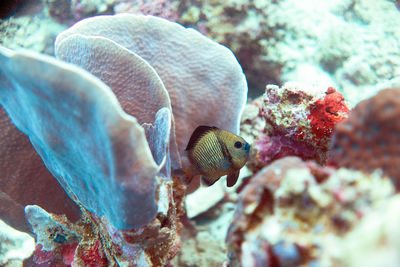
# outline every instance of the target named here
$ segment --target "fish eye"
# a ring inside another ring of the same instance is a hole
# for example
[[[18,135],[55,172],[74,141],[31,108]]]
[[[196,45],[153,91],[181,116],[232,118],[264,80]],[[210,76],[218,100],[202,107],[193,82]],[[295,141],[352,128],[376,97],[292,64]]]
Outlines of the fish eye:
[[[240,148],[242,147],[242,143],[238,141],[234,143],[234,147],[239,149]]]

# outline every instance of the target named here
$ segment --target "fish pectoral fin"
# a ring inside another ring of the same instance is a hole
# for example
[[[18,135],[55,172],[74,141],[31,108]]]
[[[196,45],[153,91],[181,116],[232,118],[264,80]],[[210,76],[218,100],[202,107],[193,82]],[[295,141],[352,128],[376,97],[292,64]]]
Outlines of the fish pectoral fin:
[[[240,171],[236,171],[232,173],[230,173],[227,177],[227,187],[231,187],[235,185],[238,179]]]
[[[224,158],[219,161],[221,161],[219,165],[223,171],[226,171],[232,167],[232,163],[230,159],[228,158]]]

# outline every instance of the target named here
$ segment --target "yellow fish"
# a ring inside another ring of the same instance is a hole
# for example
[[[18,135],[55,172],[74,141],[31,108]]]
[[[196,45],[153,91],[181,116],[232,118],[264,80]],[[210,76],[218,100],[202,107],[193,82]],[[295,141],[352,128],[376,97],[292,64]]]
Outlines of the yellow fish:
[[[228,131],[218,129],[217,127],[202,126],[198,126],[193,133],[186,148],[188,158],[190,162],[190,167],[178,170],[178,173],[183,172],[189,181],[196,175],[202,175],[203,182],[209,186],[215,183],[222,176],[227,175],[227,186],[230,187],[236,184],[239,175],[240,169],[244,166],[248,159],[249,155],[250,146],[243,138]]]

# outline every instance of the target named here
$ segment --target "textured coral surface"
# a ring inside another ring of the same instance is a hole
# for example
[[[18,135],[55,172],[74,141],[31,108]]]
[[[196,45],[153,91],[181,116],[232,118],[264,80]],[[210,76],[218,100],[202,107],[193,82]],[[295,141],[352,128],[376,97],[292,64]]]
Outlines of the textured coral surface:
[[[80,66],[102,81],[115,96],[99,102],[89,97],[84,99],[99,108],[111,99],[117,99],[125,113],[135,117],[147,143],[129,147],[126,140],[136,134],[114,134],[110,141],[118,145],[107,154],[108,164],[101,160],[109,143],[104,141],[93,147],[87,146],[89,138],[75,138],[69,129],[75,128],[91,137],[99,135],[88,130],[94,125],[86,120],[81,127],[55,125],[45,136],[49,146],[59,152],[56,157],[46,150],[45,162],[74,200],[89,207],[114,210],[118,216],[101,216],[85,209],[81,219],[79,210],[46,169],[30,143],[40,150],[35,134],[30,135],[31,141],[13,126],[4,110],[0,107],[0,217],[21,230],[30,231],[22,210],[27,204],[39,204],[44,210],[29,205],[26,215],[32,224],[37,243],[34,257],[25,265],[54,266],[222,266],[255,266],[399,266],[399,197],[394,195],[388,176],[399,191],[398,158],[398,89],[390,89],[358,105],[347,120],[347,101],[354,105],[381,89],[399,86],[400,60],[399,1],[343,0],[322,1],[308,0],[263,1],[223,0],[31,0],[14,9],[19,1],[2,1],[0,13],[12,11],[16,14],[0,20],[0,44],[13,50],[22,47],[54,56],[54,40],[58,34],[77,21],[94,15],[124,13],[154,15],[195,28],[205,35],[232,49],[245,73],[251,97],[259,97],[267,84],[286,84],[281,87],[268,85],[266,95],[250,102],[242,117],[241,135],[252,144],[252,157],[248,165],[255,175],[244,179],[240,187],[227,190],[221,183],[198,191],[185,200],[186,186],[177,179],[171,180],[171,168],[180,164],[176,141],[182,151],[193,128],[200,124],[209,124],[237,131],[245,95],[243,75],[231,53],[220,45],[215,51],[212,43],[196,32],[176,25],[159,23],[161,19],[131,24],[125,20],[118,26],[108,20],[78,23],[58,40],[56,50],[58,58]],[[40,117],[33,130],[40,133],[47,124],[50,112],[46,112],[47,101],[38,101],[39,113],[20,103],[30,98],[20,92],[22,87],[34,88],[46,76],[55,77],[52,87],[64,88],[65,72],[41,65],[36,68],[26,62],[16,67],[6,52],[0,63],[0,100],[19,129],[27,128],[17,120],[36,121],[28,116]],[[141,155],[148,155],[158,170],[145,171],[146,179],[136,181],[134,193],[138,201],[121,204],[124,194],[110,194],[116,189],[88,166],[104,168],[123,190],[133,185],[119,182],[123,173],[136,174],[143,157],[136,165],[129,161],[134,153],[122,160],[112,153],[136,150]],[[65,111],[60,118],[88,118],[94,109],[71,112],[71,99],[64,95],[54,106]],[[133,230],[115,229],[115,221],[141,213],[146,225]],[[77,182],[72,194],[63,181],[75,169],[84,170],[72,180]],[[4,252],[12,243],[0,241],[0,261],[11,255]],[[110,109],[98,118],[99,126],[114,112]],[[79,146],[63,146],[65,140],[78,140]],[[77,79],[68,78],[67,85],[75,89]],[[67,148],[74,152],[71,161],[66,163]],[[309,159],[325,165],[329,148],[329,167],[321,167]],[[142,197],[136,192],[150,189],[151,193]],[[306,86],[300,86],[286,81],[297,81]],[[228,225],[229,233],[226,244],[224,240]],[[233,67],[236,73],[224,72]],[[300,156],[302,160],[286,156]],[[19,94],[15,98],[9,91]]]
[[[4,109],[0,106],[0,171],[0,203],[0,217],[15,228],[21,231],[30,232],[30,225],[25,221],[24,211],[24,207],[29,204],[35,203],[56,214],[65,214],[71,221],[75,221],[80,217],[80,213],[79,209],[76,205],[68,196],[47,169],[29,141],[29,138],[17,129],[11,122]]]
[[[306,160],[313,159],[322,164],[326,163],[327,153],[335,124],[341,121],[347,117],[349,110],[344,100],[344,97],[332,87],[307,86],[296,83],[287,83],[280,88],[274,85],[267,85],[258,114],[253,116],[253,123],[257,124],[260,119],[265,120],[265,127],[262,131],[256,125],[250,126],[258,128],[258,133],[252,133],[256,136],[252,152],[252,156],[249,163],[249,167],[255,172],[277,159],[287,156],[298,156]]]
[[[212,0],[199,1],[186,0],[180,4],[181,23],[192,26],[231,48],[237,56],[244,69],[254,96],[261,94],[266,83],[282,83],[295,80],[305,84],[313,84],[317,83],[338,88],[345,96],[347,100],[354,104],[360,99],[373,95],[378,89],[389,84],[399,84],[398,76],[400,69],[399,38],[399,30],[400,12],[393,1],[347,0],[319,1],[309,0],[264,1]]]
[[[36,248],[33,260],[34,264],[92,266],[120,265],[164,266],[179,250],[179,217],[184,217],[183,205],[184,195],[178,184],[172,182],[171,169],[180,167],[180,154],[195,126],[199,124],[213,125],[237,133],[241,114],[246,101],[247,87],[241,68],[230,50],[206,38],[196,31],[156,17],[123,14],[93,18],[80,22],[59,36],[56,43],[56,54],[60,58],[84,68],[47,56],[29,51],[14,51],[0,46],[0,102],[17,128],[27,135],[43,162],[67,193],[81,207],[82,221],[72,222],[65,217],[51,214],[38,206],[26,206],[25,212],[36,236]],[[2,148],[6,159],[16,147],[12,140]],[[17,173],[13,179],[26,179],[23,173]],[[19,207],[37,201],[27,196],[28,200]],[[209,109],[197,112],[207,102]],[[18,154],[8,160],[19,162]],[[4,181],[10,181],[10,176],[3,176]],[[13,223],[18,223],[22,216],[18,216]],[[228,119],[223,116],[226,112],[231,113]],[[1,199],[4,204],[9,199]]]
[[[391,177],[398,191],[400,188],[400,171],[399,167],[400,161],[399,154],[400,120],[399,122],[400,110],[400,90],[399,88],[381,90],[376,96],[361,102],[352,110],[348,119],[340,123],[336,127],[329,159],[331,164],[341,167],[349,167],[370,172],[376,169],[381,169],[384,175]]]
[[[231,225],[229,229],[227,240],[232,266],[294,266],[314,264],[322,266],[329,266],[337,264],[343,264],[343,251],[339,251],[346,241],[342,239],[357,226],[364,216],[377,207],[381,201],[386,201],[394,192],[391,182],[377,174],[365,175],[360,172],[343,169],[336,170],[328,167],[322,167],[312,162],[303,162],[300,158],[289,157],[276,161],[259,172],[244,189],[240,195],[237,208]]]
[[[67,40],[76,35],[84,35],[90,40],[96,37],[101,37],[115,42],[123,48],[139,56],[152,66],[159,76],[168,92],[171,102],[174,118],[176,122],[176,136],[179,152],[184,150],[194,129],[199,125],[212,125],[238,134],[240,119],[247,96],[247,84],[241,68],[231,51],[223,46],[211,41],[192,29],[187,29],[176,23],[172,23],[156,17],[123,14],[112,16],[101,16],[87,19],[76,24],[58,36],[55,44],[56,56],[69,62],[76,62],[75,57],[79,58],[80,53],[85,52],[74,49],[69,50],[69,46],[73,46],[74,42]],[[97,57],[91,57],[91,64],[96,65]],[[208,108],[199,110],[199,108],[206,104]],[[101,58],[99,58],[99,70],[102,66]],[[85,69],[88,64],[80,63]],[[225,116],[226,112],[232,116]]]
[[[8,267],[9,266],[22,266],[22,261],[31,255],[34,249],[35,243],[34,239],[26,233],[20,232],[10,227],[4,222],[0,220],[0,265]]]

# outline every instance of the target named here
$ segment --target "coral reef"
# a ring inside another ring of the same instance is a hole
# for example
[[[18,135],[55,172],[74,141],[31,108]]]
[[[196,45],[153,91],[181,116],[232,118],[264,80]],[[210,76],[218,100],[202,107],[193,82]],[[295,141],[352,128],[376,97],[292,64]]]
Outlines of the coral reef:
[[[179,17],[177,10],[178,2],[171,0],[140,0],[136,1],[128,0],[120,0],[115,2],[114,11],[116,14],[121,13],[131,13],[136,14],[151,15],[167,19],[171,21],[177,21]]]
[[[346,243],[349,238],[356,243],[360,236],[348,237],[349,233],[358,226],[366,215],[380,207],[380,203],[387,201],[394,194],[394,189],[389,179],[381,177],[377,172],[367,176],[361,172],[344,169],[336,170],[332,168],[319,166],[312,162],[303,162],[300,158],[288,157],[276,161],[259,172],[244,189],[240,195],[238,205],[227,237],[231,266],[286,266],[314,264],[324,266],[337,265],[343,265],[345,261],[343,251],[338,252]],[[373,231],[378,229],[373,228],[368,230]]]
[[[167,214],[163,216],[161,214],[145,227],[138,231],[131,230],[125,231],[120,231],[109,224],[106,218],[98,219],[91,213],[83,210],[84,215],[80,221],[74,224],[69,222],[64,216],[58,216],[49,214],[38,206],[26,206],[25,210],[27,218],[31,225],[36,236],[36,247],[33,258],[34,264],[46,264],[52,266],[58,266],[63,264],[69,266],[108,266],[112,265],[135,266],[161,266],[166,264],[179,250],[179,241],[175,221],[176,219],[175,214]],[[169,211],[174,212],[174,208]]]
[[[71,6],[72,7],[70,7],[72,15],[75,21],[77,21],[87,17],[103,14],[110,14],[116,1],[117,0],[74,0],[70,2]]]
[[[76,0],[72,1],[52,0],[41,1],[35,0],[19,11],[17,16],[4,20],[0,23],[1,35],[0,42],[8,48],[25,47],[41,52],[52,54],[52,39],[64,28],[83,18],[100,14],[131,13],[156,15],[195,28],[210,38],[231,48],[243,67],[249,82],[251,96],[255,97],[262,93],[265,84],[279,84],[294,80],[308,85],[317,84],[338,88],[348,101],[355,105],[359,100],[373,95],[377,90],[400,85],[398,77],[400,62],[398,37],[400,33],[396,26],[400,21],[400,16],[395,1],[376,1],[372,3],[368,0],[338,0],[315,4],[312,0],[299,2],[295,0],[279,1],[244,1],[232,0],[228,1],[214,0],[199,1],[195,0],[178,1],[174,0]]]
[[[154,178],[166,162],[157,163],[153,158],[143,129],[135,119],[122,111],[115,96],[107,86],[99,80],[78,68],[52,58],[26,52],[13,52],[9,50],[1,50],[2,68],[2,78],[0,96],[1,103],[8,113],[13,123],[29,137],[31,142],[46,166],[71,198],[76,197],[85,207],[101,216],[105,213],[115,226],[122,229],[145,226],[156,214],[157,208],[154,197],[156,187]],[[165,148],[164,142],[169,142],[169,135],[159,137],[157,150],[164,151],[164,158],[168,152]],[[170,116],[170,112],[158,112],[155,121]],[[167,125],[162,125],[169,134],[170,120]],[[30,72],[26,71],[26,65],[31,67]],[[10,177],[0,177],[6,180]],[[58,105],[61,100],[63,105]]]
[[[65,25],[58,23],[49,17],[43,17],[43,12],[39,12],[36,16],[29,16],[11,17],[8,19],[0,22],[0,45],[13,49],[23,48],[47,54],[53,55],[54,40],[59,33],[67,28]]]
[[[398,191],[400,188],[399,163],[399,147],[400,125],[398,121],[400,110],[400,90],[399,88],[381,90],[377,95],[361,102],[352,110],[348,119],[336,125],[331,148],[329,154],[329,160],[330,164],[340,167],[345,167],[352,168],[368,172],[372,172],[376,169],[381,169],[384,175],[392,179]]]
[[[0,48],[0,218],[17,229],[34,233],[36,240],[34,255],[26,265],[53,266],[277,266],[309,265],[316,266],[399,266],[399,197],[393,194],[400,189],[397,165],[398,131],[396,121],[399,89],[384,90],[373,98],[362,102],[349,114],[348,101],[353,105],[381,89],[400,86],[400,38],[398,1],[342,0],[316,2],[311,0],[260,1],[220,0],[33,0],[16,7],[22,1],[4,2],[0,14],[18,13],[0,21],[0,44],[8,48]],[[251,159],[246,170],[235,187],[227,190],[224,177],[210,188],[201,188],[187,197],[188,188],[170,172],[186,162],[183,151],[194,128],[204,124],[238,132],[252,145]],[[0,233],[0,264],[19,264],[26,255],[15,257],[9,253],[17,243]],[[263,96],[251,101],[243,111],[247,90],[246,81],[238,62],[242,65],[250,86],[250,98],[259,97],[267,84],[285,84],[281,87],[268,85]],[[56,59],[26,51],[12,51],[20,47],[50,55],[56,55]],[[77,21],[97,14],[110,15],[118,13],[131,13],[85,19],[59,34]],[[230,50],[209,40],[201,34],[231,48],[238,60]],[[184,28],[171,20],[200,31]]]
[[[21,231],[30,232],[30,227],[25,219],[24,212],[24,207],[29,204],[35,203],[41,206],[50,212],[58,214],[63,214],[67,216],[69,220],[76,221],[80,216],[79,208],[75,204],[58,184],[58,183],[47,169],[39,156],[34,149],[27,136],[18,130],[7,115],[4,109],[0,106],[0,168],[1,172],[0,179],[0,217],[8,224]]]
[[[296,83],[286,83],[282,88],[272,85],[267,85],[260,112],[257,116],[265,119],[266,126],[262,133],[260,132],[253,145],[252,158],[248,165],[255,172],[268,164],[274,160],[287,156],[299,156],[305,160],[314,159],[321,164],[325,163],[332,133],[335,125],[347,117],[349,111],[342,95],[333,88],[303,86]]]
[[[398,266],[400,262],[400,258],[398,252],[400,248],[400,233],[398,229],[398,226],[400,222],[400,196],[396,195],[384,203],[377,209],[368,214],[353,231],[348,234],[342,244],[343,258],[344,265],[349,266],[366,266],[370,267],[377,266]]]
[[[240,132],[241,136],[251,144],[255,143],[254,142],[264,130],[266,126],[265,120],[260,112],[261,107],[263,104],[263,95],[253,100],[246,104],[241,120],[241,127]]]
[[[22,261],[27,258],[31,255],[34,249],[34,239],[26,233],[20,232],[10,227],[2,221],[0,219],[0,265],[5,267],[18,266],[22,266]]]
[[[179,22],[187,26],[191,26],[201,31],[215,40],[230,47],[237,56],[248,78],[252,96],[261,94],[266,83],[279,84],[289,81],[297,81],[309,85],[317,83],[326,86],[333,86],[341,90],[347,100],[353,104],[374,94],[378,89],[399,84],[400,57],[398,52],[400,48],[399,36],[400,32],[397,26],[400,22],[400,15],[394,1],[341,0],[318,2],[311,0],[262,1],[214,0],[199,1],[195,0],[181,1],[179,11],[181,15]]]
[[[235,204],[232,200],[225,198],[204,213],[198,215],[190,220],[189,224],[185,225],[181,232],[181,237],[182,241],[181,246],[181,250],[171,262],[172,266],[181,266],[185,267],[194,266],[224,266],[228,263],[227,252],[227,248],[225,242],[225,238],[227,230],[232,220]]]
[[[83,220],[69,223],[68,218],[50,214],[38,207],[28,206],[25,211],[38,240],[34,259],[35,263],[88,265],[92,259],[96,264],[116,262],[131,265],[166,265],[179,249],[178,219],[183,213],[183,196],[180,186],[172,181],[171,168],[179,167],[183,149],[193,130],[198,124],[210,124],[237,133],[247,91],[246,81],[239,65],[230,50],[209,40],[197,32],[160,18],[122,14],[121,15],[97,17],[82,21],[60,35],[56,42],[56,54],[58,58],[77,64],[73,65],[50,57],[26,51],[14,51],[4,48],[0,49],[1,70],[0,101],[17,128],[27,135],[46,166],[71,198],[81,207]],[[211,108],[200,113],[196,110],[205,103]],[[231,115],[225,118],[226,111]],[[6,180],[10,177],[0,177]]]
[[[176,23],[169,23],[165,20],[149,16],[135,16],[127,14],[121,14],[114,16],[102,16],[88,19],[78,23],[58,36],[56,42],[56,56],[64,60],[78,64],[85,68],[92,67],[80,60],[79,53],[74,51],[74,44],[77,40],[71,41],[73,37],[83,39],[82,34],[90,42],[98,42],[99,37],[108,39],[138,55],[151,65],[160,77],[168,92],[176,125],[176,138],[179,150],[183,151],[189,140],[190,135],[198,125],[212,125],[238,134],[240,119],[247,96],[247,88],[246,81],[239,64],[230,50],[207,39],[196,31],[184,28]],[[205,101],[210,108],[202,110],[200,114],[194,107],[201,107]],[[225,116],[228,112],[232,116]],[[125,32],[124,36],[118,33]]]

